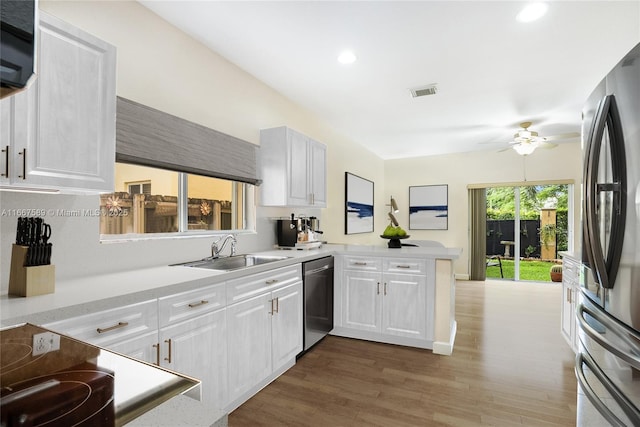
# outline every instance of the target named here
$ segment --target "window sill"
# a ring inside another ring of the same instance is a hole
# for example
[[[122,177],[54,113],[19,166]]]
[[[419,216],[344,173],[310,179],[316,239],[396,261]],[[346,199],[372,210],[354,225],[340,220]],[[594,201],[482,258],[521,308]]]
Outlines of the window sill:
[[[194,231],[178,233],[164,233],[142,234],[100,235],[100,243],[105,244],[155,240],[175,240],[218,237],[230,234],[239,235],[245,235],[256,234],[255,230],[208,230],[204,231]]]

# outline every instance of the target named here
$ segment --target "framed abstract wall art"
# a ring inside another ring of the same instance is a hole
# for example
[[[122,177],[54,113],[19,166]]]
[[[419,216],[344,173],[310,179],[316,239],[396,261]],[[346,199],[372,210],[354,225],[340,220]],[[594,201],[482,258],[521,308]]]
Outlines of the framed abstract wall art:
[[[345,234],[352,234],[373,232],[374,228],[374,183],[351,173],[345,171]]]
[[[426,186],[413,186],[409,187],[409,228],[413,229],[448,230],[448,185],[428,185]]]

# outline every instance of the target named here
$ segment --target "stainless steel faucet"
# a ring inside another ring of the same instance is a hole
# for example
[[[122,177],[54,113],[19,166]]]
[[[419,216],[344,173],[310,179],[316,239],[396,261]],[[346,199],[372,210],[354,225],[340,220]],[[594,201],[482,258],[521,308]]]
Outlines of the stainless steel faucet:
[[[213,242],[211,246],[211,254],[213,259],[219,257],[220,253],[225,247],[228,241],[231,240],[231,251],[230,256],[234,256],[236,253],[236,236],[233,234],[229,234]],[[219,243],[221,240],[223,244],[219,245]]]

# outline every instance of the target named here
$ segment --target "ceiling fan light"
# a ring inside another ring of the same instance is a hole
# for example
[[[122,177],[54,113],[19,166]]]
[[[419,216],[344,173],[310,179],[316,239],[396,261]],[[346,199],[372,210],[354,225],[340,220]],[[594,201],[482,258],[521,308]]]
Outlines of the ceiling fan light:
[[[535,151],[536,147],[534,144],[526,143],[521,143],[519,144],[513,145],[513,149],[520,155],[526,156],[527,155],[531,154]]]

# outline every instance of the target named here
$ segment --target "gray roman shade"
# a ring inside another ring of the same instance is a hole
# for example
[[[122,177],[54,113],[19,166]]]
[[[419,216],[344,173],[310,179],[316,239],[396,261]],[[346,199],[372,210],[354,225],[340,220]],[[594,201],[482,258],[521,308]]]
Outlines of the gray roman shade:
[[[117,103],[116,136],[116,161],[172,170],[259,185],[260,181],[257,175],[257,159],[259,146],[203,126],[118,96]]]

